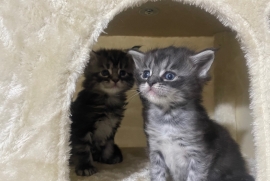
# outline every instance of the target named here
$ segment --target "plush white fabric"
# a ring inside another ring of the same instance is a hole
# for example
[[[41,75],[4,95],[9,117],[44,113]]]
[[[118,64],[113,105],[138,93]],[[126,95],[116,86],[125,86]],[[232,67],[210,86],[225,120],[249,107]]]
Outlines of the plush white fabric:
[[[0,73],[0,180],[8,181],[56,181],[69,180],[69,172],[68,163],[69,153],[68,140],[70,123],[68,119],[70,101],[75,88],[75,81],[84,68],[91,47],[102,31],[116,14],[128,7],[147,1],[145,0],[72,0],[68,1],[62,0],[1,0],[0,5],[0,57],[1,62]],[[270,1],[266,0],[179,0],[179,1],[199,6],[216,16],[223,24],[227,25],[237,32],[241,46],[246,55],[251,83],[250,95],[252,112],[254,119],[254,140],[256,147],[256,163],[257,181],[266,181],[270,179],[270,103],[270,96],[269,92],[270,86],[270,27],[269,23],[270,9]]]
[[[98,173],[95,174],[90,177],[84,177],[76,176],[75,172],[73,167],[71,167],[70,177],[71,181],[121,181],[150,181],[149,174],[149,165],[148,160],[146,154],[146,149],[144,148],[122,148],[122,151],[124,159],[122,163],[113,165],[102,164],[94,163],[98,170]]]

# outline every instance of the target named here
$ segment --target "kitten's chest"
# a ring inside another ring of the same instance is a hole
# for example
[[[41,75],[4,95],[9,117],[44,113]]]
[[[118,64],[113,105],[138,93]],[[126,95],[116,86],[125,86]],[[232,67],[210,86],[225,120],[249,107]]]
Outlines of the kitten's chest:
[[[108,96],[110,97],[106,97],[108,98],[104,100],[105,105],[110,106],[120,106],[124,105],[124,101],[119,98],[119,96]]]
[[[171,147],[172,146],[177,146],[183,144],[184,144],[184,139],[185,135],[181,133],[181,131],[180,129],[173,126],[174,125],[161,124],[157,124],[151,123],[147,125],[146,126],[146,132],[149,137],[149,141],[154,144],[159,145],[163,145],[159,147],[167,146]]]
[[[120,98],[115,96],[111,96],[104,100],[104,110],[103,108],[102,113],[104,116],[99,118],[95,123],[94,126],[93,138],[95,141],[99,141],[102,142],[110,137],[116,130],[120,124],[121,120],[123,115],[124,109],[123,110],[124,101],[119,99]]]
[[[172,111],[169,113],[164,113],[164,110],[161,109],[151,108],[148,111],[147,118],[149,121],[153,121],[158,122],[158,121],[163,122],[169,122],[176,121],[181,119],[181,115],[180,115],[179,111]]]
[[[184,179],[185,175],[191,160],[195,158],[190,154],[194,151],[200,151],[201,143],[194,144],[194,139],[195,141],[199,140],[199,136],[191,125],[187,123],[185,119],[186,115],[182,114],[183,115],[178,115],[174,112],[171,114],[166,115],[158,111],[153,111],[148,113],[148,120],[146,125],[145,130],[148,136],[148,140],[151,151],[159,151],[163,155],[165,163],[171,172],[177,172],[180,167],[183,172],[182,175]]]
[[[186,137],[178,130],[180,129],[175,128],[171,125],[159,125],[159,126],[149,124],[146,130],[146,131],[148,135],[148,139],[151,152],[152,151],[159,151],[162,155],[167,166],[170,170],[170,171],[174,172],[176,168],[181,168],[182,170],[186,170],[188,166],[190,161],[190,157],[188,155],[188,147],[185,146],[185,142],[183,138]]]

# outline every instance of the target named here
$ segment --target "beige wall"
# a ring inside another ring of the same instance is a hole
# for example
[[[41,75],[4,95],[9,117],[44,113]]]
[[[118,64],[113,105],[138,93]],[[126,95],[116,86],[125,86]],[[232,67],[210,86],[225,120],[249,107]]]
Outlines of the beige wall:
[[[171,45],[178,46],[186,46],[190,48],[198,51],[206,48],[213,47],[214,40],[213,37],[170,37],[162,38],[138,37],[126,36],[104,37],[100,36],[96,44],[93,49],[95,50],[99,48],[112,48],[125,49],[130,48],[136,45],[142,45],[141,50],[144,51],[148,50],[152,48],[161,47],[166,47]],[[135,93],[135,91],[128,91],[128,104],[125,116],[119,129],[116,135],[116,140],[117,144],[121,147],[146,147],[146,141],[145,136],[143,130],[143,122],[141,114],[142,106],[138,96],[133,96]],[[204,103],[210,115],[213,115],[214,106],[213,91],[213,86],[212,81],[205,87],[204,93]],[[77,85],[79,92],[82,79],[81,78]]]
[[[214,73],[215,77],[214,83],[215,111],[215,119],[220,123],[228,128],[235,139],[240,145],[242,150],[243,154],[250,158],[254,158],[254,149],[252,131],[252,118],[250,114],[249,103],[250,105],[248,91],[249,87],[249,83],[245,58],[244,59],[243,53],[239,46],[239,44],[236,40],[234,34],[226,32],[215,34],[215,46],[221,48],[216,54]]]

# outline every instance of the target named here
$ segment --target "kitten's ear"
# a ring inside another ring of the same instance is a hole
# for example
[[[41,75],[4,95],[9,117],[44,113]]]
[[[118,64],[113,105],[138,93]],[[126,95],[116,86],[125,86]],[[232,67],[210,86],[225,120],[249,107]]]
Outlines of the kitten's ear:
[[[136,68],[139,68],[142,63],[145,56],[145,54],[141,52],[137,51],[133,49],[130,49],[128,52],[129,55],[131,55],[134,61]]]
[[[97,60],[98,60],[98,56],[99,56],[96,52],[92,50],[90,53],[90,59],[88,63],[90,65],[96,64]]]
[[[215,55],[215,49],[208,49],[203,51],[202,51],[192,56],[190,56],[190,61],[191,59],[192,63],[196,65],[198,70],[198,74],[200,78],[206,78],[208,77],[208,73],[213,62]]]
[[[95,51],[91,51],[90,54],[90,59],[86,65],[84,71],[84,75],[86,76],[89,74],[87,73],[93,72],[91,71],[97,68],[98,56],[99,56]]]

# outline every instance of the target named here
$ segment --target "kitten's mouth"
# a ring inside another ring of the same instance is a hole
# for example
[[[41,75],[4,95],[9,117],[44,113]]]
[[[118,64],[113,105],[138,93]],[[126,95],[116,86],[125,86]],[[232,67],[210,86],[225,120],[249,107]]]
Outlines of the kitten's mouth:
[[[120,87],[116,84],[115,84],[110,87],[113,89],[119,88]]]
[[[140,87],[140,90],[143,95],[146,99],[155,99],[155,100],[165,97],[161,90],[160,91],[158,87],[150,86],[147,84],[144,86]]]
[[[157,95],[156,92],[150,89],[147,93],[150,95],[156,96]]]
[[[147,96],[156,97],[154,98],[159,97],[158,93],[152,89],[150,89],[146,92],[146,96]]]
[[[166,96],[162,94],[157,90],[151,89],[151,88],[146,92],[146,96],[150,96],[155,98],[159,98],[166,97]]]

